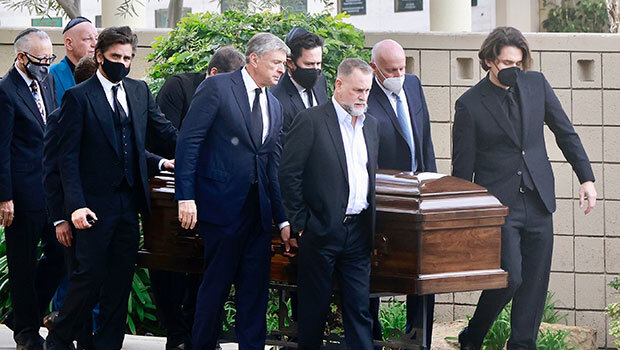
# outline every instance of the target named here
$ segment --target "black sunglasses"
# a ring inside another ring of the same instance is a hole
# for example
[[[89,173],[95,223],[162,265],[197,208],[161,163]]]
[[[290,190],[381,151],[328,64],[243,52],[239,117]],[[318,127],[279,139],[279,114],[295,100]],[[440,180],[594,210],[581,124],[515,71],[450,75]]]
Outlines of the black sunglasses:
[[[54,54],[53,54],[49,57],[43,56],[41,57],[35,56],[29,53],[24,51],[23,53],[25,54],[28,59],[33,58],[37,60],[37,62],[33,62],[33,63],[44,64],[48,65],[52,63],[53,63],[57,56]]]

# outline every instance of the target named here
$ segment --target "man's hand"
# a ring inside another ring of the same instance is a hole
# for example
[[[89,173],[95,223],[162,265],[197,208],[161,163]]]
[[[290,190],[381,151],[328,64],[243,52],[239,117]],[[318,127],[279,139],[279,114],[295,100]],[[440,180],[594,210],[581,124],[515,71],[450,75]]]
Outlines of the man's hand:
[[[175,166],[175,160],[173,159],[171,160],[165,160],[163,164],[162,165],[162,170],[169,170],[173,171]]]
[[[7,227],[11,225],[14,217],[14,205],[11,199],[8,201],[0,202],[0,225]]]
[[[72,233],[70,224],[66,221],[65,221],[55,226],[55,230],[57,239],[60,243],[66,247],[70,247],[71,245],[72,237]]]
[[[92,227],[92,224],[87,221],[91,218],[96,221],[98,220],[96,214],[88,208],[84,207],[74,211],[71,216],[71,220],[74,226],[78,229],[87,229]],[[87,217],[90,216],[90,218]]]
[[[290,238],[291,231],[291,226],[287,225],[280,230],[281,234],[281,239],[285,246],[285,250],[284,255],[286,256],[293,257],[297,254],[295,252],[291,252],[291,247],[298,248],[297,238]]]
[[[586,199],[588,203],[586,209],[583,211],[586,215],[595,207],[597,195],[595,187],[593,181],[586,181],[580,185],[579,196],[580,208],[583,208]]]
[[[181,223],[181,226],[185,229],[193,229],[197,222],[197,210],[196,205],[194,200],[189,200],[185,201],[179,201],[178,206],[178,218]]]

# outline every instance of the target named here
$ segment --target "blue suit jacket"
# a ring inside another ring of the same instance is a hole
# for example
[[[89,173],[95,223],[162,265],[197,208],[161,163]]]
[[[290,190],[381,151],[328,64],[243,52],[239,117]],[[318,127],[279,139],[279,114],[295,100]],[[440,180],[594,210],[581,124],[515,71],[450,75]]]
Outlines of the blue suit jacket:
[[[73,74],[68,63],[69,58],[65,56],[60,62],[50,67],[50,73],[54,78],[56,84],[56,88],[57,102],[60,107],[62,98],[66,90],[76,85]]]
[[[46,127],[30,90],[14,66],[5,77],[0,80],[0,140],[0,201],[13,200],[16,211],[24,210],[33,211],[45,210],[45,192],[43,186],[43,164],[42,166],[44,132]],[[46,110],[46,114],[50,115],[56,106],[54,79],[49,77],[40,83],[42,96]]]
[[[265,141],[257,147],[250,136],[250,105],[240,69],[230,73],[219,74],[202,82],[197,91],[182,125],[177,142],[175,172],[177,200],[196,200],[198,211],[198,219],[221,227],[221,233],[232,234],[236,231],[238,220],[250,189],[252,175],[256,171],[258,175],[258,185],[261,219],[264,231],[271,232],[272,218],[278,223],[286,220],[282,204],[277,173],[281,150],[279,136],[282,125],[282,113],[280,105],[276,98],[267,90],[267,95],[270,123],[269,131]]]
[[[411,171],[411,152],[403,134],[400,124],[388,98],[375,79],[373,79],[373,85],[368,98],[368,113],[376,117],[379,123],[379,135],[380,139],[378,163],[380,169],[387,169],[407,171]],[[420,81],[416,75],[406,74],[403,88],[406,95],[414,137],[417,167],[417,172],[437,172],[434,151],[430,130],[430,124],[428,108],[425,99]]]

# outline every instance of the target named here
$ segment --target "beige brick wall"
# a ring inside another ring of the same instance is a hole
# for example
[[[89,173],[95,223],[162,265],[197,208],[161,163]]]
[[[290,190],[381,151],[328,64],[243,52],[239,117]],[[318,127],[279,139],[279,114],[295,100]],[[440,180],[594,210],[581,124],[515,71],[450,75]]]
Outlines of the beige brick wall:
[[[620,297],[607,285],[620,271],[620,37],[607,35],[575,34],[526,34],[534,55],[532,69],[542,71],[549,81],[580,136],[592,163],[596,178],[596,186],[599,197],[596,209],[586,217],[579,206],[578,195],[579,185],[575,175],[556,144],[552,133],[546,128],[545,137],[556,180],[557,210],[554,216],[555,243],[549,290],[555,294],[556,306],[566,316],[569,325],[586,325],[598,329],[598,347],[614,346],[608,334],[608,319],[604,311],[606,305]],[[485,34],[383,33],[367,33],[368,47],[381,39],[390,37],[400,42],[406,49],[420,51],[420,65],[415,72],[419,72],[430,110],[432,134],[440,171],[450,172],[451,132],[455,99],[487,74],[479,67],[477,53]],[[437,296],[436,320],[453,320],[472,315],[480,292],[443,294]]]

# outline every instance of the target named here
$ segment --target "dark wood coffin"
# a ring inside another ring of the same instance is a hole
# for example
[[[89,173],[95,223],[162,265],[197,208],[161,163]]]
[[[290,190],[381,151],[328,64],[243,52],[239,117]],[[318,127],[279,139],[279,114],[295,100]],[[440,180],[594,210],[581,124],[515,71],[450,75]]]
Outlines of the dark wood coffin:
[[[458,178],[432,173],[415,174],[381,171],[377,176],[377,224],[374,250],[372,259],[371,290],[376,293],[413,294],[424,294],[501,288],[507,285],[507,273],[500,268],[501,231],[508,209],[482,187]],[[144,247],[139,253],[139,263],[143,266],[166,270],[199,273],[203,271],[202,244],[197,230],[182,230],[177,219],[177,206],[174,200],[174,180],[172,176],[162,175],[151,180],[151,198],[152,216],[144,222]],[[274,229],[272,244],[271,280],[280,283],[295,284],[295,260],[276,253],[281,250],[278,231]]]

